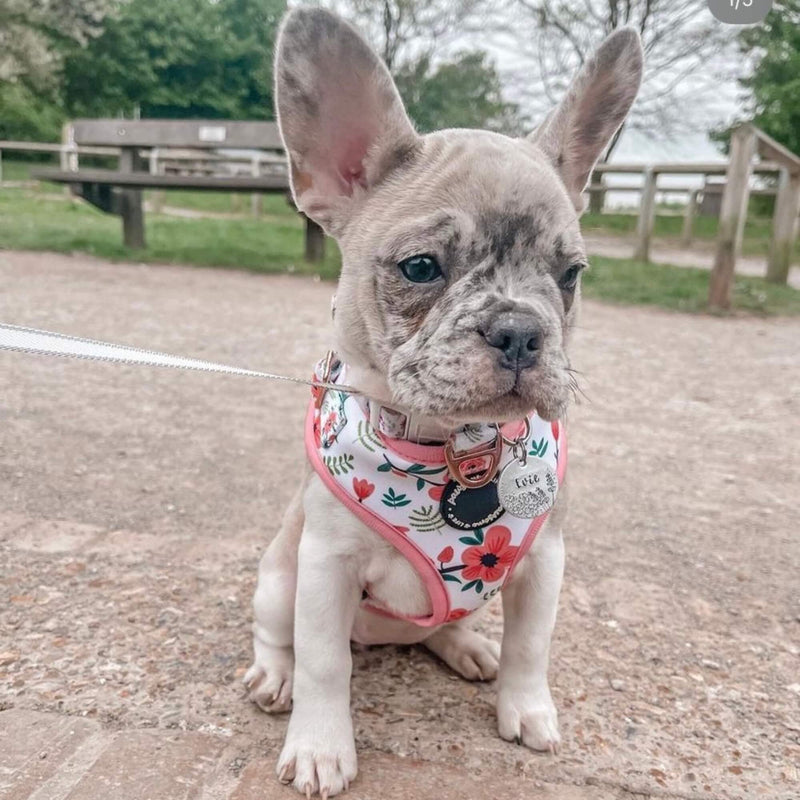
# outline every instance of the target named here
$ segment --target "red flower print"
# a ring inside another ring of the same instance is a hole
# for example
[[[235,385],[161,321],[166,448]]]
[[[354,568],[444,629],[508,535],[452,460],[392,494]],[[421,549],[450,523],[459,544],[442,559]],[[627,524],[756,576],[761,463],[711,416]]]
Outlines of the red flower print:
[[[375,485],[369,482],[365,479],[360,479],[353,477],[353,489],[360,504],[373,493],[375,489]]]
[[[551,423],[551,431],[553,436],[556,441],[558,441],[559,431],[559,421],[554,419]]]
[[[445,485],[436,485],[429,488],[428,491],[429,497],[436,501],[440,501],[445,489]]]
[[[406,534],[411,530],[407,527],[401,526],[393,526],[396,531],[402,534]]]
[[[437,560],[442,563],[448,563],[453,559],[454,555],[454,551],[452,546],[447,546],[437,555]]]
[[[337,422],[338,416],[337,412],[333,411],[328,417],[325,422],[323,426],[323,432],[328,433],[332,430]]]
[[[448,616],[447,619],[448,622],[457,620],[462,618],[466,616],[470,613],[469,610],[462,608],[456,608],[451,611]]]
[[[466,566],[462,573],[463,579],[468,581],[478,579],[489,582],[497,581],[501,578],[515,559],[518,547],[509,545],[511,534],[510,530],[504,526],[494,526],[488,530],[483,544],[479,546],[472,546],[463,551],[462,560]]]

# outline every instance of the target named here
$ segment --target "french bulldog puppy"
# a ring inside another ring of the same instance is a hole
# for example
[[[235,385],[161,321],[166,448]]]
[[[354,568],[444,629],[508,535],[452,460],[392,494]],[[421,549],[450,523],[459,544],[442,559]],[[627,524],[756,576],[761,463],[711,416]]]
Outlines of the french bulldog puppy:
[[[344,260],[338,288],[333,348],[347,367],[347,381],[365,394],[415,416],[417,437],[440,442],[468,424],[519,421],[534,411],[545,421],[564,419],[573,385],[566,348],[577,313],[581,272],[588,263],[578,224],[585,187],[595,162],[626,117],[640,84],[643,56],[638,34],[628,27],[613,32],[583,66],[561,103],[527,139],[476,130],[446,130],[424,135],[415,132],[386,67],[352,26],[321,8],[300,8],[287,13],[278,38],[275,74],[279,122],[290,164],[292,189],[297,206],[337,240]],[[357,764],[350,710],[351,639],[365,644],[421,642],[467,680],[497,680],[497,718],[500,737],[536,750],[555,751],[559,743],[557,716],[547,681],[549,649],[564,566],[562,527],[566,495],[562,484],[554,509],[501,592],[505,626],[501,646],[470,629],[465,618],[428,627],[375,612],[376,605],[402,616],[421,617],[431,613],[431,596],[410,561],[334,496],[317,473],[309,469],[260,565],[254,604],[254,662],[244,678],[252,700],[269,713],[293,710],[277,768],[279,778],[307,795],[334,796],[356,777]]]

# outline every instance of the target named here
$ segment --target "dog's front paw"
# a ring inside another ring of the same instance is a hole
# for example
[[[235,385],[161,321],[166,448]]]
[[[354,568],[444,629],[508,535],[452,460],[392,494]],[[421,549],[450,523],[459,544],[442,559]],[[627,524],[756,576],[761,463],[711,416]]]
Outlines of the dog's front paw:
[[[557,753],[560,742],[557,714],[548,687],[536,691],[500,689],[498,693],[497,713],[499,734],[503,739],[516,742],[538,751],[548,751],[552,754]]]
[[[265,712],[272,713],[280,713],[289,710],[292,698],[292,682],[294,662],[292,648],[267,645],[256,638],[254,644],[255,655],[254,662],[245,675],[243,681],[249,692],[249,699]]]
[[[357,759],[351,726],[347,725],[347,730],[335,731],[325,725],[293,726],[291,722],[277,766],[277,773],[280,781],[285,784],[291,783],[302,794],[309,798],[318,792],[322,798],[332,797],[346,790],[357,773]],[[293,727],[302,731],[295,734]]]

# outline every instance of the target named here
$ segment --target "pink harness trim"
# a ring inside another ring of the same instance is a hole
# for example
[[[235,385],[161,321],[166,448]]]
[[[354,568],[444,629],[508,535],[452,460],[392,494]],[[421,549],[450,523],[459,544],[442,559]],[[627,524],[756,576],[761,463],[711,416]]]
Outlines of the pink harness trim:
[[[366,600],[364,604],[372,611],[388,617],[404,619],[423,627],[437,626],[465,615],[464,609],[451,610],[449,595],[443,579],[431,557],[418,547],[414,541],[396,529],[383,518],[352,497],[336,479],[323,461],[314,432],[316,407],[312,399],[306,418],[305,437],[306,450],[312,466],[328,488],[342,503],[366,525],[378,533],[389,542],[411,563],[424,583],[431,602],[432,612],[429,616],[418,617],[396,613],[372,605]],[[381,440],[388,449],[407,459],[423,464],[438,465],[444,462],[443,447],[421,445],[398,439],[392,439],[378,433]],[[515,567],[528,551],[547,518],[547,512],[532,521],[517,549],[516,555],[507,572],[501,586],[506,585],[511,578]],[[559,456],[556,466],[559,485],[562,481],[566,471],[567,455],[566,433],[562,424],[559,428]],[[511,423],[503,428],[505,434],[512,437],[523,423]]]

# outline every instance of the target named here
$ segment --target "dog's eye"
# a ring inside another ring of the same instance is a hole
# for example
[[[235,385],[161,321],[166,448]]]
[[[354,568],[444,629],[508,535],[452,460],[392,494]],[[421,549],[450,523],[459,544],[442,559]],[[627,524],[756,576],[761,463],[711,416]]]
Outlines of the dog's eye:
[[[438,263],[434,257],[427,255],[420,255],[405,259],[399,263],[399,267],[405,277],[410,281],[416,283],[426,283],[434,281],[442,275],[441,269]]]
[[[559,280],[559,287],[564,291],[572,292],[576,288],[577,282],[581,272],[584,268],[585,264],[573,264],[565,271]]]

